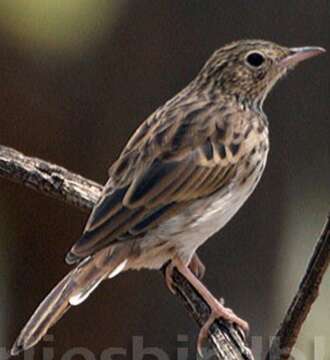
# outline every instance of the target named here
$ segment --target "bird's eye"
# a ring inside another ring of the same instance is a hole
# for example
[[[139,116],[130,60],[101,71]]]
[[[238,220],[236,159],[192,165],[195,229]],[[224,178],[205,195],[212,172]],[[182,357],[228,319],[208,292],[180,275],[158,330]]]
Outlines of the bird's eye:
[[[249,54],[248,54],[246,58],[246,61],[248,64],[249,65],[256,68],[261,66],[264,62],[265,60],[264,56],[261,53],[257,52],[253,52]]]

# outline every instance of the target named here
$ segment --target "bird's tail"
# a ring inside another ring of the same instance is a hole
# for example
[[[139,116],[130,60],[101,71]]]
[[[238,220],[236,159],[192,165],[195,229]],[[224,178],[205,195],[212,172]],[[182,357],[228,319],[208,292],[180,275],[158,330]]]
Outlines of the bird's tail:
[[[111,250],[105,249],[92,257],[88,258],[80,264],[61,280],[39,306],[21,332],[11,350],[11,355],[15,355],[34,346],[47,332],[65,313],[71,306],[79,305],[92,293],[101,282],[107,278],[111,278],[123,271],[127,263],[126,251],[111,252]]]

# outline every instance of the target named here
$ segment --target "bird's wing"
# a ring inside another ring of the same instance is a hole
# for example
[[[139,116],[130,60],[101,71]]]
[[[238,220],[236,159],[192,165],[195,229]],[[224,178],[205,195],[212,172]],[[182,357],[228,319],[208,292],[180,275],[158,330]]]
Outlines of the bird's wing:
[[[67,257],[67,262],[73,262],[90,255],[114,242],[136,239],[161,222],[177,213],[196,199],[207,196],[228,185],[236,174],[238,161],[241,156],[240,145],[234,135],[234,129],[227,120],[229,115],[222,109],[213,107],[199,101],[195,104],[190,104],[190,111],[185,110],[183,115],[182,105],[179,109],[166,112],[166,117],[162,110],[155,113],[141,125],[129,142],[119,158],[110,169],[110,177],[97,204],[94,208],[86,225],[83,235],[73,246]]]

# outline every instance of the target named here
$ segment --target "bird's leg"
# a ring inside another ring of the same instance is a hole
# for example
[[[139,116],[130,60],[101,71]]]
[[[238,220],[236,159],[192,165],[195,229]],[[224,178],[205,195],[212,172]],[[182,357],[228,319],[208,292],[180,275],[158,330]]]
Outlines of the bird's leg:
[[[175,265],[172,260],[166,265],[165,272],[165,281],[166,285],[170,291],[174,294],[176,293],[176,292],[173,286],[173,272]]]
[[[197,254],[198,253],[195,253],[192,258],[189,264],[189,268],[192,272],[198,279],[202,279],[204,277],[206,269],[205,266]]]
[[[172,284],[172,280],[171,276],[173,272],[173,268],[176,267],[179,272],[186,278],[195,289],[202,297],[209,306],[211,311],[210,315],[208,319],[201,329],[198,337],[197,348],[199,353],[202,354],[202,346],[206,339],[209,331],[210,327],[215,320],[221,318],[225,320],[236,324],[245,331],[248,331],[249,327],[248,323],[242,319],[237,316],[232,310],[223,306],[210,292],[200,281],[193,273],[186,264],[179,259],[175,257],[166,269],[166,282],[171,291],[174,292]]]
[[[199,279],[203,279],[205,272],[205,266],[202,262],[197,254],[198,253],[195,253],[192,258],[189,264],[189,268],[194,275]],[[172,261],[166,266],[165,271],[165,281],[167,286],[173,294],[175,291],[173,287],[173,279],[172,281],[173,270],[175,266],[175,265]]]

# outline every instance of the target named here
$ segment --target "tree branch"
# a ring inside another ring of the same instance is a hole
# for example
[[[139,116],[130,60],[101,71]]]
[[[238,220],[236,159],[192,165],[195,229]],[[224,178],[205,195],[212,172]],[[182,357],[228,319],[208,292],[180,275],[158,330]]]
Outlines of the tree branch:
[[[0,176],[7,179],[24,185],[37,191],[75,206],[82,210],[87,211],[93,207],[100,195],[102,186],[92,181],[88,180],[61,167],[36,158],[28,157],[13,149],[0,145]],[[297,293],[290,307],[267,356],[267,360],[274,359],[279,359],[278,355],[281,350],[281,359],[287,359],[295,343],[301,327],[317,295],[322,278],[329,264],[330,257],[329,252],[329,219],[318,243]],[[217,359],[230,360],[253,360],[253,356],[240,331],[224,321],[218,320],[211,326],[209,337],[213,352]],[[208,318],[210,311],[207,304],[194,288],[177,270],[174,274],[174,285],[178,296],[183,302],[191,315],[201,327]]]
[[[319,289],[324,275],[329,265],[330,259],[330,213],[325,225],[318,241],[317,242],[304,275],[299,285],[297,292],[290,305],[279,329],[273,341],[270,349],[265,360],[288,359],[295,344],[302,326],[310,311],[312,305],[316,299],[319,293]]]
[[[102,186],[90,180],[88,180],[61,167],[37,158],[28,157],[13,149],[0,145],[0,176],[6,179],[26,186],[32,189],[57,199],[86,211],[90,211],[101,194]]]

